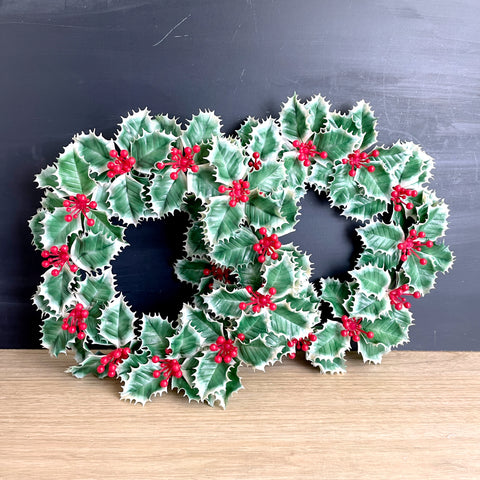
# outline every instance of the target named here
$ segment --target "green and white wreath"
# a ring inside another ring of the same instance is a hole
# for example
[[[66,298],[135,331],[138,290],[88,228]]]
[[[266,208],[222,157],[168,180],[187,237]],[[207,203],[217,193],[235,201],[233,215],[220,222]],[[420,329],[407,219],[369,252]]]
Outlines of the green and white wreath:
[[[75,136],[54,165],[46,167],[35,179],[45,193],[40,208],[29,222],[35,247],[42,251],[45,274],[32,300],[42,313],[42,344],[55,356],[73,349],[78,364],[68,370],[75,376],[119,377],[122,383],[121,398],[143,403],[171,389],[181,392],[190,399],[224,406],[231,395],[242,387],[238,369],[242,364],[258,369],[303,352],[307,360],[324,372],[345,372],[345,353],[355,345],[365,361],[380,363],[383,354],[408,340],[408,330],[413,321],[409,300],[420,298],[434,288],[437,272],[446,272],[454,262],[452,252],[440,240],[447,227],[448,207],[427,185],[434,162],[418,145],[401,141],[388,148],[376,146],[376,121],[369,106],[362,100],[345,115],[331,110],[329,103],[319,95],[302,104],[295,94],[283,106],[278,119],[247,119],[232,138],[221,133],[221,120],[210,111],[200,111],[183,128],[176,119],[142,110],[123,118],[115,138],[110,141],[92,131]],[[136,315],[116,287],[111,262],[126,247],[125,228],[147,219],[161,219],[178,211],[188,212],[190,223],[184,243],[185,256],[174,265],[179,280],[193,284],[197,292],[172,321],[155,314]],[[299,219],[299,203],[309,187],[326,194],[332,206],[339,207],[344,216],[364,223],[357,231],[363,246],[347,282],[324,277],[317,288],[311,283],[312,266],[308,256],[292,244],[281,244],[282,236],[293,231]]]

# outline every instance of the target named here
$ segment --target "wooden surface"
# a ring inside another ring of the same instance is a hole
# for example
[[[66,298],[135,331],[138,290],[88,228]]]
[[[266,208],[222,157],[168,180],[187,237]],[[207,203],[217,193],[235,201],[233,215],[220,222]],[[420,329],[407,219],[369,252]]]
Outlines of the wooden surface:
[[[480,353],[398,352],[387,355],[382,366],[364,365],[355,356],[349,359],[349,372],[342,376],[323,376],[297,360],[269,368],[266,373],[243,369],[245,388],[232,398],[227,410],[189,403],[175,394],[166,395],[143,407],[118,400],[119,383],[92,378],[78,380],[62,372],[71,362],[71,358],[51,359],[46,351],[0,350],[0,479],[131,479],[289,479],[423,479],[480,479]]]

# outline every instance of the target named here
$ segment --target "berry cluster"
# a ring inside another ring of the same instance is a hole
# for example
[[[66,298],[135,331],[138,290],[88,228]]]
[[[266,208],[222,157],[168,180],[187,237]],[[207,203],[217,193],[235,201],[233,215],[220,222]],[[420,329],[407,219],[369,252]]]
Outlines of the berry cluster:
[[[421,293],[417,291],[408,294],[410,286],[407,284],[403,285],[390,291],[389,294],[390,300],[390,304],[394,306],[396,310],[401,310],[404,306],[407,310],[411,307],[411,303],[407,301],[406,296],[412,296],[416,299],[421,298]]]
[[[73,273],[77,272],[78,268],[77,266],[70,262],[70,257],[67,245],[63,245],[59,248],[56,246],[51,246],[50,251],[46,250],[42,251],[41,256],[47,260],[42,261],[42,265],[44,268],[48,268],[52,266],[56,267],[50,272],[54,276],[58,276],[64,265],[67,264]]]
[[[226,187],[225,185],[221,185],[217,190],[222,194],[227,192],[231,198],[228,204],[232,207],[235,207],[239,201],[240,202],[246,203],[249,198],[250,191],[249,189],[250,185],[248,181],[239,180],[232,182],[232,187]]]
[[[327,152],[324,151],[320,152],[316,151],[316,148],[312,140],[310,140],[306,143],[300,142],[298,139],[293,142],[294,147],[299,150],[298,160],[303,163],[304,166],[307,167],[311,165],[310,157],[315,157],[313,156],[319,155],[322,159],[326,159],[328,156]]]
[[[250,173],[256,170],[257,171],[261,168],[262,164],[262,163],[259,158],[260,156],[259,152],[254,152],[252,156],[253,156],[253,159],[250,159],[248,163],[248,165],[250,168]]]
[[[118,366],[123,360],[127,359],[130,353],[130,348],[126,347],[127,348],[118,348],[108,354],[104,356],[100,359],[100,364],[97,368],[97,372],[100,374],[104,373],[106,367],[108,364],[108,377],[114,377]]]
[[[212,264],[211,263],[210,267],[203,269],[203,276],[213,276],[213,278],[223,283],[228,284],[232,284],[234,280],[231,276],[232,270],[228,268],[222,268],[216,265]],[[214,287],[212,282],[209,286],[210,290]]]
[[[341,317],[344,329],[345,330],[341,330],[341,335],[344,337],[351,336],[353,341],[358,342],[360,339],[360,333],[364,333],[370,339],[374,337],[374,333],[370,331],[366,333],[361,327],[362,318],[355,319],[355,317],[349,318],[346,314]]]
[[[106,175],[110,178],[116,177],[115,176],[127,173],[131,171],[133,166],[136,162],[135,158],[129,156],[129,152],[126,150],[121,150],[119,156],[117,150],[111,150],[109,153],[110,157],[115,160],[107,163],[107,166],[109,170]]]
[[[415,197],[419,194],[416,190],[408,189],[404,188],[399,185],[396,185],[393,190],[391,194],[391,198],[394,204],[394,210],[398,212],[402,211],[402,205],[404,205],[407,210],[413,209],[414,206],[412,202],[405,203],[404,199],[407,197]]]
[[[255,313],[259,313],[263,307],[268,307],[272,311],[276,310],[277,306],[272,300],[272,296],[276,294],[276,289],[272,287],[269,290],[269,294],[265,295],[261,294],[257,291],[254,291],[251,286],[247,286],[246,289],[248,293],[252,295],[250,298],[250,303],[242,302],[238,305],[240,310],[246,310],[248,306],[252,305],[252,311]]]
[[[414,229],[409,231],[409,235],[405,241],[398,244],[398,249],[402,251],[401,260],[405,262],[412,253],[418,258],[421,265],[425,265],[428,263],[426,259],[419,256],[417,252],[421,252],[421,247],[425,246],[430,249],[433,245],[433,241],[429,240],[422,244],[420,239],[424,239],[426,235],[424,232],[418,232]]]
[[[73,310],[69,312],[67,317],[63,319],[62,329],[68,331],[68,333],[73,334],[77,333],[77,339],[83,340],[86,335],[84,331],[88,327],[84,320],[89,316],[89,311],[85,309],[82,304],[78,303]]]
[[[278,239],[278,235],[274,234],[267,236],[267,228],[263,227],[259,229],[259,233],[264,237],[253,245],[253,249],[259,254],[258,259],[258,263],[264,263],[266,259],[266,256],[270,256],[273,260],[277,260],[279,256],[275,250],[280,248],[282,245]]]
[[[311,332],[307,337],[304,337],[299,339],[293,338],[287,342],[288,347],[294,347],[295,345],[297,351],[307,352],[310,348],[311,344],[317,340],[317,336]],[[296,352],[292,352],[288,354],[289,359],[294,359],[296,356]]]
[[[79,213],[82,213],[87,219],[87,225],[91,227],[95,224],[95,220],[91,218],[88,218],[87,214],[93,209],[97,209],[97,203],[88,199],[84,194],[78,194],[75,196],[70,196],[68,200],[63,200],[63,205],[68,213],[65,217],[65,222],[71,222],[74,218],[78,218]]]
[[[355,150],[353,153],[349,154],[347,158],[342,159],[342,164],[349,164],[351,167],[349,174],[353,178],[356,174],[356,169],[363,167],[369,164],[370,160],[379,156],[379,150],[373,150],[369,155],[365,152],[360,152],[359,150]],[[376,166],[370,165],[366,168],[370,172],[374,172]]]
[[[194,173],[198,172],[199,168],[194,162],[194,154],[199,153],[201,149],[199,145],[195,145],[192,147],[184,147],[183,152],[179,149],[174,147],[171,150],[171,162],[158,162],[156,165],[158,169],[162,170],[167,166],[171,166],[174,171],[170,173],[170,178],[175,181],[178,177],[178,171],[181,171],[187,174],[188,168]]]
[[[222,336],[219,336],[216,341],[217,342],[210,345],[210,350],[213,352],[218,352],[214,359],[216,363],[222,363],[222,361],[228,364],[238,355],[238,348],[234,346],[234,339],[226,339]],[[238,333],[237,338],[241,341],[245,340],[245,335],[242,333]]]
[[[180,363],[175,359],[161,359],[156,355],[152,357],[152,363],[160,363],[160,369],[153,372],[153,377],[156,378],[163,376],[163,378],[160,382],[160,386],[165,389],[168,385],[168,380],[173,376],[177,378],[182,377],[182,373]],[[171,349],[167,349],[169,353],[166,354],[171,354]]]

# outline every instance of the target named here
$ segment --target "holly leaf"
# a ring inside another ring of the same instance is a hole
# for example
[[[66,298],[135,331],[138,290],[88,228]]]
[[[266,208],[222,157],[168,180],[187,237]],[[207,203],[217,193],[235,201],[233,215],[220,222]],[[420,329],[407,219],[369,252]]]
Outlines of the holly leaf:
[[[182,326],[179,331],[169,338],[170,343],[170,347],[172,351],[172,356],[178,356],[183,357],[193,355],[199,349],[202,344],[202,336],[188,323]]]
[[[278,207],[276,202],[269,197],[262,196],[255,192],[250,194],[249,200],[245,205],[245,211],[249,224],[256,229],[267,226],[271,229],[274,229],[281,226],[287,222],[282,215]]]
[[[197,256],[206,255],[208,252],[208,250],[203,237],[203,230],[202,226],[200,222],[194,222],[190,228],[187,232],[186,240],[185,245],[185,249],[187,256]]]
[[[258,120],[252,117],[248,117],[241,125],[239,129],[235,132],[235,136],[241,141],[242,146],[247,146],[251,141],[253,128],[259,124]]]
[[[401,172],[397,175],[397,170],[400,172],[402,171],[406,162],[410,158],[413,144],[410,142],[398,142],[388,148],[378,147],[377,150],[379,153],[377,160],[383,163],[387,171],[398,177],[401,176]]]
[[[209,242],[214,244],[222,240],[232,237],[237,230],[244,215],[244,208],[243,204],[237,204],[234,208],[229,205],[227,197],[211,197],[207,210],[204,215],[203,219],[205,223],[205,227],[204,232]]]
[[[361,290],[368,296],[374,296],[378,298],[385,294],[386,289],[390,283],[390,277],[387,272],[380,268],[372,265],[367,265],[351,272],[352,277],[358,281]]]
[[[255,261],[257,255],[252,246],[258,242],[258,237],[249,229],[241,227],[234,236],[224,241],[215,244],[211,253],[216,262],[227,267],[236,267],[250,263]]]
[[[74,137],[74,146],[79,155],[89,166],[90,170],[96,173],[100,173],[108,170],[107,163],[112,161],[109,152],[115,148],[114,142],[110,140],[106,140],[101,134],[97,135],[92,130],[87,134],[83,133]]]
[[[350,290],[348,284],[333,278],[327,278],[321,280],[321,287],[322,291],[321,298],[324,301],[328,302],[332,309],[334,316],[340,317],[347,313],[344,307],[344,304],[350,294]]]
[[[380,162],[373,161],[375,162],[370,162],[370,165],[375,166],[375,171],[369,172],[367,168],[361,168],[357,169],[355,177],[356,181],[363,187],[367,195],[375,199],[387,202],[391,201],[391,193],[393,189],[393,183],[392,178],[389,173],[385,169]]]
[[[238,342],[238,359],[255,369],[264,370],[266,366],[274,362],[281,348],[281,347],[273,349],[266,345],[261,338],[257,338],[249,342]]]
[[[311,135],[311,132],[308,125],[308,119],[309,113],[303,104],[299,102],[296,93],[291,97],[287,101],[283,106],[279,117],[283,137],[291,141],[297,140],[304,141]]]
[[[116,142],[120,147],[121,149],[125,149],[130,152],[131,146],[133,142],[145,133],[150,133],[154,131],[156,127],[156,123],[151,118],[149,110],[145,109],[137,112],[133,112],[126,117],[122,119],[119,130],[116,137]]]
[[[370,105],[363,100],[361,100],[349,111],[348,116],[349,121],[343,127],[356,134],[363,134],[363,140],[360,149],[365,150],[376,142],[377,134],[375,128],[377,122],[373,112],[370,107]]]
[[[283,252],[282,258],[266,266],[264,275],[266,288],[272,287],[276,288],[276,298],[281,298],[287,293],[291,291],[294,285],[294,280],[295,276],[294,273],[295,267],[291,257],[287,252]]]
[[[103,355],[95,355],[89,354],[80,364],[72,366],[67,369],[67,372],[71,373],[77,378],[83,378],[90,374],[102,378],[106,377],[108,373],[108,369],[101,374],[97,373],[97,367],[101,364],[100,361]]]
[[[41,239],[41,243],[47,247],[58,245],[66,244],[70,236],[77,233],[82,230],[81,217],[73,218],[71,222],[67,222],[65,219],[66,212],[63,208],[62,210],[56,210],[54,213],[46,215],[42,222],[43,226],[43,233]]]
[[[326,151],[328,155],[328,161],[334,163],[340,161],[354,151],[361,144],[362,136],[351,133],[342,128],[335,128],[331,127],[326,131],[314,135],[313,141],[318,152]],[[317,158],[316,158],[316,161],[323,162]]]
[[[207,158],[208,162],[214,166],[216,170],[216,180],[221,183],[229,185],[236,180],[242,179],[247,174],[247,160],[243,155],[240,145],[222,137],[214,137],[212,147],[210,153]]]
[[[155,131],[152,133],[145,133],[140,137],[134,140],[131,145],[130,155],[136,159],[134,169],[139,172],[147,174],[150,174],[156,163],[166,161],[171,148],[171,145],[175,137],[171,135]]]
[[[340,373],[346,373],[346,363],[344,357],[339,357],[332,359],[320,359],[311,363],[315,366],[319,367],[322,373],[333,373],[331,374]]]
[[[354,294],[352,300],[348,302],[351,316],[359,317],[369,319],[373,321],[387,310],[389,306],[389,303],[385,297],[377,298],[369,296],[360,290]]]
[[[245,334],[245,341],[250,341],[255,339],[261,336],[265,336],[268,332],[267,314],[260,312],[256,314],[252,314],[243,312],[238,322],[236,332]]]
[[[291,151],[293,152],[287,152],[283,155],[282,160],[287,174],[286,179],[286,186],[292,188],[295,192],[299,191],[304,193],[304,183],[307,177],[308,170],[298,159],[298,152]]]
[[[135,315],[125,301],[123,295],[120,296],[111,300],[107,306],[103,309],[99,326],[99,333],[106,339],[118,348],[128,345],[135,338],[134,327]]]
[[[108,192],[108,201],[115,215],[127,224],[137,224],[143,215],[145,208],[144,200],[142,196],[143,185],[128,174],[123,174],[118,176],[110,185]]]
[[[49,165],[43,169],[40,173],[35,176],[35,182],[37,182],[39,188],[49,188],[54,190],[58,189],[59,185],[59,181],[57,173],[57,165]]]
[[[213,360],[217,353],[208,351],[199,357],[197,370],[193,372],[193,386],[198,390],[200,398],[204,400],[210,395],[211,395],[226,389],[226,385],[228,381],[228,373],[234,364],[227,364],[223,362],[217,363]]]
[[[385,224],[381,222],[373,222],[363,227],[360,227],[357,231],[360,235],[365,246],[369,249],[375,252],[378,251],[393,254],[394,252],[398,253],[398,244],[404,240],[404,235],[402,230],[400,227],[390,224]]]
[[[306,108],[310,114],[307,120],[310,128],[312,132],[318,133],[326,127],[328,114],[330,109],[330,104],[323,96],[317,95],[310,99],[306,104]]]
[[[209,309],[215,314],[223,318],[226,317],[240,317],[242,312],[239,308],[239,304],[242,302],[248,302],[250,297],[245,289],[239,290],[235,290],[231,292],[227,291],[224,287],[220,287],[204,297],[206,303]]]
[[[158,355],[163,358],[165,355],[165,351],[169,346],[169,342],[168,338],[175,334],[175,330],[168,320],[164,319],[159,315],[149,315],[143,314],[141,321],[141,332],[139,337],[143,345],[149,350],[152,355]]]
[[[73,142],[67,146],[62,154],[58,158],[58,179],[59,177],[61,187],[67,192],[74,195],[81,193],[88,195],[94,190],[96,184],[90,177],[88,171],[89,168],[87,163],[76,153]]]
[[[115,239],[99,233],[88,233],[87,235],[77,237],[73,243],[71,253],[72,259],[76,265],[83,269],[88,271],[93,270],[107,266],[118,254],[123,248],[125,244]]]
[[[269,193],[280,188],[278,187],[285,182],[287,175],[284,165],[275,160],[262,162],[262,167],[258,170],[255,170],[249,174],[248,178],[250,185],[250,189],[252,190],[256,188],[263,193]]]
[[[170,175],[163,172],[161,174],[157,174],[152,178],[150,189],[147,195],[149,195],[151,199],[151,205],[154,212],[161,217],[180,209],[181,204],[187,188],[186,176],[180,172],[176,180],[171,179]]]
[[[75,340],[75,335],[68,333],[68,331],[62,329],[63,322],[52,317],[48,317],[43,321],[42,328],[42,337],[41,341],[43,347],[48,349],[52,355],[56,357],[61,353],[66,353],[67,348],[71,347]]]
[[[320,192],[326,190],[330,182],[332,181],[334,173],[333,167],[333,163],[327,160],[321,162],[317,160],[313,165],[308,179],[308,183],[313,186],[316,190]]]
[[[45,210],[38,210],[36,214],[30,218],[28,223],[33,237],[32,241],[32,245],[34,245],[37,249],[41,250],[46,248],[41,239],[44,234],[45,229],[43,224],[46,214]]]
[[[73,287],[72,283],[75,276],[70,270],[66,264],[60,271],[59,275],[56,277],[52,275],[50,270],[42,275],[43,280],[39,287],[37,294],[41,295],[47,302],[50,309],[58,314],[69,304],[73,303],[73,295],[72,291]]]
[[[417,230],[425,233],[427,239],[434,240],[444,235],[447,228],[447,221],[449,213],[447,205],[443,201],[430,205],[426,205],[420,208],[426,212],[419,212],[419,217],[425,215],[427,219],[422,223],[417,226]]]
[[[156,115],[153,120],[155,125],[155,129],[167,135],[172,135],[178,138],[181,134],[181,127],[177,121],[175,117],[171,118],[167,115],[162,114],[160,115]]]
[[[392,255],[387,253],[381,252],[373,252],[369,250],[364,250],[360,255],[356,263],[356,267],[361,267],[367,265],[374,265],[382,269],[387,270],[395,269],[398,265],[399,259],[399,255]]]
[[[278,227],[272,229],[272,233],[276,233],[278,236],[285,235],[294,231],[295,227],[299,220],[300,212],[300,208],[297,203],[298,201],[293,190],[288,188],[272,193],[270,198],[279,205],[280,213],[281,215],[286,221]]]
[[[153,373],[158,367],[154,364],[150,362],[149,363],[141,365],[133,369],[123,385],[121,395],[121,399],[137,402],[143,405],[153,397],[158,395],[162,395],[167,389],[160,387],[160,380],[153,377]]]
[[[431,175],[431,171],[433,167],[433,159],[422,150],[418,145],[411,144],[411,155],[402,168],[396,169],[395,174],[398,179],[398,183],[411,188],[420,188],[422,184],[428,181]]]
[[[305,337],[310,329],[310,321],[309,316],[306,312],[300,311],[295,311],[284,301],[277,303],[277,309],[270,312],[270,320],[269,325],[271,330],[278,335],[284,335],[288,338],[299,337]]]
[[[256,262],[241,266],[235,268],[235,272],[238,278],[238,283],[243,286],[250,285],[254,290],[258,290],[262,286],[263,280],[262,275],[261,277],[262,264],[256,261]]]
[[[219,195],[218,189],[220,185],[216,180],[215,175],[215,169],[211,166],[206,164],[204,165],[200,165],[198,172],[194,173],[192,172],[187,175],[187,190],[205,202],[211,197]]]
[[[198,332],[206,343],[215,343],[218,337],[222,335],[222,326],[219,322],[214,320],[209,316],[207,315],[205,311],[185,304],[181,312],[180,316],[182,324],[189,325],[197,332]]]
[[[99,210],[91,210],[89,213],[90,217],[96,222],[92,227],[88,227],[89,232],[96,234],[102,234],[113,239],[115,239],[121,242],[124,242],[124,235],[125,227],[117,225],[113,225],[109,220],[107,215],[103,212]]]
[[[210,263],[207,259],[201,258],[181,258],[175,265],[174,269],[177,276],[180,280],[186,282],[190,283],[194,285],[198,285],[204,276],[205,278],[204,269],[212,267]]]
[[[382,200],[374,199],[365,196],[357,195],[351,199],[342,212],[342,215],[362,221],[373,219],[375,216],[385,212],[388,206],[387,202]]]
[[[306,353],[306,359],[316,366],[321,366],[320,361],[325,359],[335,361],[339,358],[343,358],[345,351],[350,348],[350,338],[341,336],[341,331],[343,328],[342,324],[335,321],[329,320],[324,324],[322,329],[316,332],[317,340],[311,344],[310,348]]]
[[[260,155],[260,159],[262,163],[276,160],[281,149],[281,145],[282,141],[279,129],[272,117],[271,117],[263,121],[252,127],[250,134],[250,139],[247,150],[250,156],[257,151]]]
[[[194,115],[188,123],[187,128],[182,137],[184,145],[192,147],[196,144],[200,144],[206,142],[210,142],[213,138],[221,135],[221,125],[220,120],[213,112],[209,111],[204,112],[200,111],[198,115]]]
[[[361,195],[361,191],[359,187],[353,179],[348,173],[350,166],[341,164],[334,167],[334,176],[329,186],[329,197],[333,205],[338,207],[347,205],[354,199]]]

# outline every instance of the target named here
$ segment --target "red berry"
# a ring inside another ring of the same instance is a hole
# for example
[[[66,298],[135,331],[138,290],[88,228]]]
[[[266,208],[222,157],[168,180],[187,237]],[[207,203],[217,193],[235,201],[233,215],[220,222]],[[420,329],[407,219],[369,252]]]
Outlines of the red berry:
[[[199,145],[194,145],[193,148],[193,152],[195,153],[199,153],[201,149]]]
[[[210,350],[213,351],[218,351],[218,346],[215,344],[211,344],[210,346]]]
[[[278,253],[274,252],[271,255],[272,260],[277,260],[279,256]],[[277,248],[276,246],[275,248]]]
[[[425,265],[427,264],[427,260],[423,258],[421,260],[420,258],[420,263],[421,265]]]
[[[258,262],[260,263],[264,263],[266,259],[264,255],[260,255],[258,258]]]
[[[396,204],[394,208],[395,211],[399,212],[403,209],[402,208],[400,204]]]
[[[168,384],[168,380],[165,380],[165,379],[161,381],[160,384],[161,388],[167,388]]]
[[[277,292],[277,290],[273,287],[272,286],[269,290],[269,294],[271,295],[275,295]]]
[[[220,345],[224,344],[226,340],[223,336],[219,336],[216,341],[217,345]]]
[[[239,305],[239,309],[241,310],[245,310],[247,307],[246,303],[245,302],[241,302]]]
[[[259,230],[259,233],[264,236],[267,234],[267,229],[265,227],[261,227]]]
[[[417,291],[416,290],[413,294],[414,298],[415,298],[417,299],[421,297],[421,293]]]
[[[374,337],[374,333],[372,331],[368,331],[370,332],[367,332],[367,336],[370,340],[371,339]]]
[[[359,335],[353,335],[352,338],[353,341],[358,342],[360,339]]]
[[[124,149],[120,151],[120,156],[124,158],[127,158],[128,156],[128,151]]]
[[[223,359],[222,358],[220,355],[216,355],[218,356],[215,356],[214,361],[219,364],[221,363]]]
[[[433,241],[429,240],[426,242],[426,246],[429,248],[433,247],[434,244]]]
[[[369,166],[368,166],[367,170],[371,173],[375,171],[375,166],[371,165]]]
[[[406,204],[406,208],[410,210],[413,209],[414,206],[413,203],[410,202]]]
[[[322,159],[326,159],[328,156],[327,152],[323,151],[321,153],[320,151],[320,156]]]
[[[87,220],[87,225],[91,227],[94,226],[95,222],[95,220],[90,218],[88,219]]]
[[[370,155],[374,157],[378,157],[379,155],[379,151],[375,149],[375,150],[372,151]]]
[[[152,372],[154,373],[152,374],[154,378],[159,378],[161,376],[161,372],[160,370],[156,370]]]
[[[172,180],[176,180],[178,177],[178,173],[176,172],[172,172],[171,174],[170,172],[170,177]]]
[[[277,309],[277,305],[275,303],[271,303],[269,306],[269,308],[271,311],[275,311]]]
[[[349,172],[349,176],[354,177],[356,174],[355,170],[353,169],[352,168]]]
[[[156,355],[155,354],[152,358],[152,362],[155,363],[159,363],[160,361],[160,357]]]
[[[98,365],[100,366],[97,366],[97,372],[100,374],[104,373],[105,369],[106,368],[102,365]]]
[[[231,356],[227,355],[223,357],[223,361],[228,364],[229,363],[231,362],[232,358]]]
[[[289,353],[288,356],[290,359],[295,359],[296,355],[294,352],[293,353]]]
[[[245,335],[243,333],[239,333],[237,336],[237,337],[240,341],[244,341],[245,339]]]

